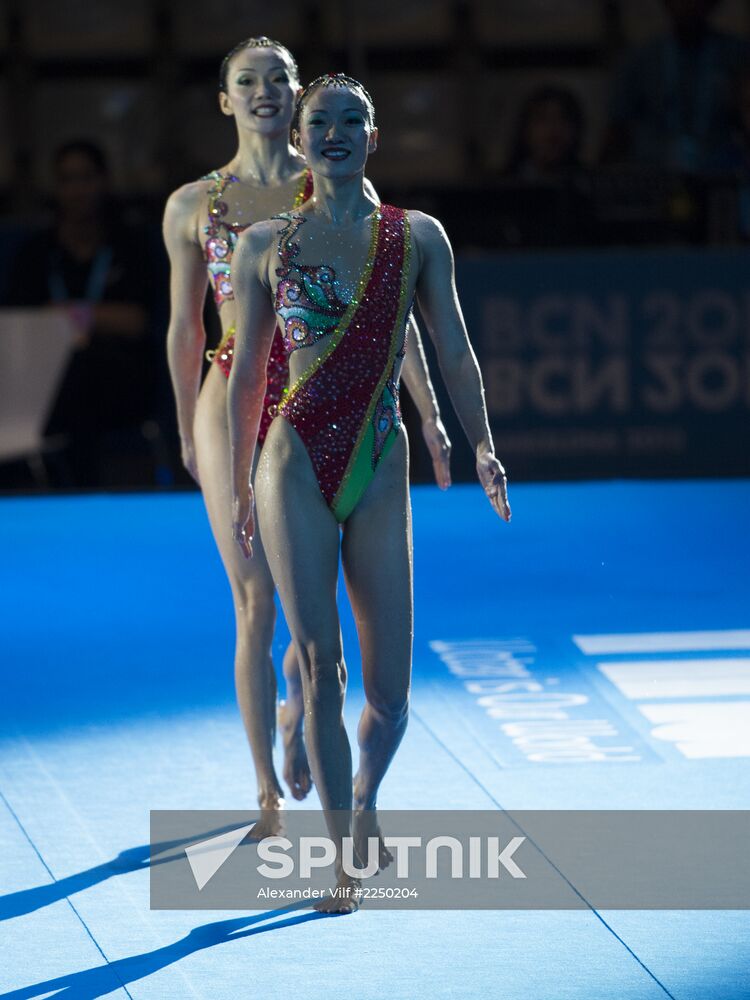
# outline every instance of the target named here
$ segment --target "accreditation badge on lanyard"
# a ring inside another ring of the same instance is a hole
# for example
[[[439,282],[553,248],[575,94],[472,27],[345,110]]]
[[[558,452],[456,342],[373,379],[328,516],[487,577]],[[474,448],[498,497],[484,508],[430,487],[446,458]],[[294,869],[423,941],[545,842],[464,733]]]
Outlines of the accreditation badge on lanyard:
[[[112,248],[108,246],[100,249],[92,261],[83,296],[85,302],[93,304],[100,302],[103,295],[113,255]],[[53,266],[48,278],[48,285],[52,301],[58,303],[70,301],[71,297],[63,276],[61,259],[58,252],[53,259]]]

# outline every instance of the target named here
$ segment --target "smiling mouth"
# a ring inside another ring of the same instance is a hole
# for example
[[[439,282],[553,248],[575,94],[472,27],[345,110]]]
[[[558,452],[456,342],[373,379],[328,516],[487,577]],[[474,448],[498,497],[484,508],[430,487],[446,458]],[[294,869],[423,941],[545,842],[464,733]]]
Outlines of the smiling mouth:
[[[346,158],[350,155],[350,151],[339,147],[331,147],[323,150],[321,154],[324,157],[331,160],[342,160]]]
[[[272,105],[263,105],[255,108],[252,112],[253,115],[266,118],[275,116],[279,111],[279,107]]]

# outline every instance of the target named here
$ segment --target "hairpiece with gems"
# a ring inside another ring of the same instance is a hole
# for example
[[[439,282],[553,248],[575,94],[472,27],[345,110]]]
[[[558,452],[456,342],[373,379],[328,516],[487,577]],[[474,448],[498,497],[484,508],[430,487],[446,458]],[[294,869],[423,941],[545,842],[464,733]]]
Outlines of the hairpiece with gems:
[[[227,54],[222,61],[219,76],[219,90],[225,93],[227,89],[227,77],[229,65],[234,56],[245,49],[268,48],[277,49],[285,56],[289,63],[295,79],[299,81],[299,72],[297,64],[289,49],[281,43],[266,36],[258,36],[246,39],[234,46]]]
[[[298,97],[291,125],[292,132],[299,131],[300,119],[304,104],[314,91],[320,88],[350,89],[361,97],[366,106],[371,127],[375,126],[375,114],[374,103],[369,93],[359,81],[343,73],[326,73],[314,79],[303,89]]]

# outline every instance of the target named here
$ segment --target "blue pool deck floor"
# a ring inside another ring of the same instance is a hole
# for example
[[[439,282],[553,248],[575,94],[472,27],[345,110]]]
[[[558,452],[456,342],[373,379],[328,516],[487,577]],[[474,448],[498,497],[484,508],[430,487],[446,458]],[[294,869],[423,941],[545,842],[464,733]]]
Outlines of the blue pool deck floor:
[[[229,591],[197,493],[16,498],[1,499],[3,688],[0,710],[0,1000],[96,998],[256,1000],[435,1000],[448,997],[514,1000],[738,1000],[750,997],[750,917],[747,910],[482,910],[368,911],[330,920],[303,906],[269,913],[149,909],[149,809],[253,809],[257,795],[232,683],[233,620]],[[750,801],[750,480],[523,484],[512,488],[513,523],[499,523],[476,486],[413,489],[416,611],[412,711],[406,737],[383,784],[379,804],[383,809],[749,809]],[[347,608],[342,626],[350,678],[345,717],[352,738],[363,699],[355,631]],[[275,654],[287,643],[283,621],[276,630]],[[503,675],[523,680],[519,685],[497,684]]]

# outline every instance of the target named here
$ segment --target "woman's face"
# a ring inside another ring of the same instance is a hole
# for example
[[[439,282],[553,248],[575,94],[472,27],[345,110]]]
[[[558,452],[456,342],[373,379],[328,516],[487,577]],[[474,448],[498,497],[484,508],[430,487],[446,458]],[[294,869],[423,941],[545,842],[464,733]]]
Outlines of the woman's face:
[[[349,177],[363,171],[369,154],[375,150],[377,145],[377,129],[372,126],[369,110],[363,98],[358,92],[347,87],[328,87],[318,86],[305,101],[301,112],[297,143],[310,168],[321,176],[332,177]]]
[[[239,52],[232,58],[227,69],[226,91],[219,94],[221,111],[225,114],[236,118],[238,126],[269,135],[289,130],[299,85],[292,68],[283,52],[273,48],[254,48],[250,47]]]
[[[551,167],[568,162],[573,152],[575,137],[574,126],[558,100],[545,100],[534,106],[531,110],[526,128],[525,141],[528,158],[535,164],[541,167]]]

